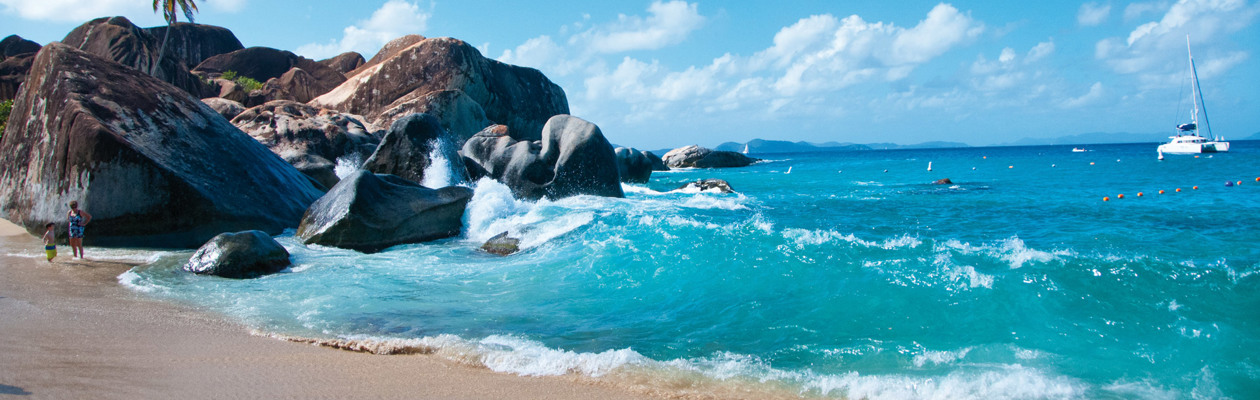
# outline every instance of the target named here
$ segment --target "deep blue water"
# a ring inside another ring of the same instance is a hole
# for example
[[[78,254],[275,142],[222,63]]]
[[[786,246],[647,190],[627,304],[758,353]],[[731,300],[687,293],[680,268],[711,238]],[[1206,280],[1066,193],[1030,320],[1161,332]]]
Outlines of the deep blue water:
[[[1089,152],[1073,153],[1070,146],[945,149],[761,155],[769,161],[746,168],[655,173],[648,185],[628,186],[625,200],[583,196],[556,201],[525,202],[512,199],[507,188],[491,181],[467,183],[476,189],[461,237],[431,243],[401,246],[374,255],[301,244],[289,235],[278,237],[293,255],[294,267],[282,274],[242,281],[194,276],[178,270],[190,253],[169,253],[120,277],[121,282],[149,294],[214,309],[266,332],[317,338],[376,340],[437,349],[440,355],[524,375],[584,374],[614,382],[657,382],[663,387],[718,393],[725,388],[830,397],[882,398],[1249,398],[1260,390],[1260,142],[1234,142],[1233,153],[1156,159],[1153,144],[1088,146]],[[508,257],[491,256],[476,250],[484,240],[504,230],[524,239],[525,251]],[[739,194],[668,192],[684,182],[701,178],[725,178]],[[953,185],[930,184],[949,177]]]

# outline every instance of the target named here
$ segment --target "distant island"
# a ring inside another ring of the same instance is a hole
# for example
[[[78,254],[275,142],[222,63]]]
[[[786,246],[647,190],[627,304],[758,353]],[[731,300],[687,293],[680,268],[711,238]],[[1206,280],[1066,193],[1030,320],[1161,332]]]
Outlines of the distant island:
[[[733,142],[725,142],[715,146],[713,150],[742,152],[747,148],[749,154],[838,152],[877,150],[959,148],[974,147],[965,143],[944,141],[935,141],[906,145],[891,143],[869,143],[863,144],[831,141],[822,143],[816,143],[804,141],[794,141],[754,139],[745,143]],[[1092,132],[1051,138],[1025,138],[1011,142],[989,145],[994,147],[1009,146],[1078,145],[1137,143],[1161,143],[1167,141],[1169,133]],[[1234,140],[1260,140],[1260,131],[1245,137],[1238,137]],[[671,149],[662,149],[657,152],[662,154]]]

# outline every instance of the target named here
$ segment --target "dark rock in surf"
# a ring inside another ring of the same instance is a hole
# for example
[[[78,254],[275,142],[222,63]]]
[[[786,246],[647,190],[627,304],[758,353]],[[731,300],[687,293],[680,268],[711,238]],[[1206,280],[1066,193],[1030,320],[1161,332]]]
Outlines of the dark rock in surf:
[[[944,178],[933,182],[933,184],[938,185],[949,185],[954,183],[948,178]]]
[[[37,235],[44,231],[44,224],[52,221],[64,227],[66,203],[75,199],[94,216],[85,244],[91,246],[195,248],[219,233],[259,229],[272,235],[295,226],[308,206],[322,195],[305,176],[236,128],[200,100],[145,73],[57,42],[44,47],[35,58],[31,73],[15,100],[8,126],[0,142],[0,175],[0,215]]]
[[[241,232],[220,234],[213,238],[197,250],[182,269],[200,275],[212,275],[228,278],[238,279],[251,278],[276,273],[291,265],[290,256],[286,249],[264,232],[255,230]]]
[[[392,246],[429,241],[457,235],[461,229],[464,210],[472,195],[472,189],[455,186],[438,189],[430,189],[392,175],[379,175],[361,170],[344,179],[310,207],[297,231],[297,236],[307,243],[351,249],[364,252],[376,252]]]
[[[652,165],[652,160],[645,153],[632,148],[621,147],[615,150],[620,181],[628,183],[647,183],[650,179],[653,170]]]
[[[737,152],[727,151],[716,151],[698,146],[692,145],[672,150],[663,156],[663,161],[669,168],[719,168],[742,167],[750,165],[760,160],[749,157]]]
[[[674,191],[699,192],[736,193],[727,181],[719,179],[702,179],[693,182],[689,182],[681,186]]]
[[[474,176],[488,176],[503,183],[511,189],[516,196],[529,199],[548,198],[560,198],[584,194],[611,197],[625,197],[620,185],[616,156],[613,149],[597,126],[579,118],[567,115],[558,115],[549,119],[543,130],[543,140],[535,142],[518,141],[509,136],[509,128],[495,125],[479,133],[465,143],[462,153]]]
[[[335,170],[336,166],[333,162],[321,156],[310,154],[295,154],[284,158],[286,162],[289,162],[293,167],[319,184],[319,189],[326,191],[336,185],[340,180],[336,174]]]
[[[520,240],[508,236],[509,232],[506,231],[489,239],[481,248],[482,250],[492,254],[503,256],[509,255],[519,251]]]
[[[656,155],[650,151],[643,151],[644,156],[648,158],[652,165],[652,171],[668,171],[671,169],[667,166],[666,166],[661,157]]]
[[[389,174],[418,183],[424,182],[426,170],[436,161],[432,156],[439,155],[449,163],[457,181],[468,178],[454,144],[455,139],[443,128],[434,116],[427,114],[413,114],[394,122],[372,155],[364,162],[363,169],[380,174]]]

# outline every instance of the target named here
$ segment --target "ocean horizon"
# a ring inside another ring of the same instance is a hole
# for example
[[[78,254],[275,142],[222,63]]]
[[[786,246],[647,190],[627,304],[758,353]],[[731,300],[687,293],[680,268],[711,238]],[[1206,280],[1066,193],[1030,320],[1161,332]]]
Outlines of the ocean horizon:
[[[749,168],[656,171],[648,184],[623,185],[625,199],[589,196],[533,201],[515,199],[507,187],[490,179],[455,183],[475,189],[459,236],[434,242],[397,246],[374,254],[301,243],[290,230],[276,238],[292,254],[292,268],[249,281],[197,276],[179,269],[192,253],[93,249],[93,255],[145,261],[118,278],[136,293],[216,311],[265,335],[328,342],[359,342],[400,352],[426,352],[502,372],[530,376],[573,374],[618,385],[645,386],[698,394],[751,393],[774,397],[871,398],[1244,398],[1260,391],[1260,313],[1260,230],[1260,145],[1243,140],[1226,153],[1156,158],[1154,143],[1088,145],[1083,153],[1063,145],[768,154]],[[503,231],[521,239],[522,252],[501,258],[478,250],[482,243]],[[674,190],[685,183],[709,177],[729,181],[736,194]]]

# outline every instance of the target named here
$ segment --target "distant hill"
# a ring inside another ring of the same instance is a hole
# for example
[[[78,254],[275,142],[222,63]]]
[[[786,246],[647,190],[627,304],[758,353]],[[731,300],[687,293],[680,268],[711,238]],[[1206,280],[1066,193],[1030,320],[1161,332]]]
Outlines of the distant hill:
[[[1251,136],[1244,139],[1242,140],[1260,140],[1260,132],[1258,132],[1251,135]]]
[[[1169,133],[1133,133],[1121,132],[1117,133],[1097,132],[1079,134],[1050,138],[1025,138],[1012,142],[999,144],[996,146],[1022,146],[1055,145],[1096,144],[1163,142],[1168,140]]]
[[[795,142],[759,139],[755,139],[745,143],[728,142],[717,145],[714,149],[724,151],[742,151],[746,144],[750,153],[757,154],[790,153],[858,151],[871,150],[904,149],[970,147],[964,143],[952,142],[930,142],[912,145],[901,145],[890,143],[859,144],[834,142],[816,143],[801,141]]]

